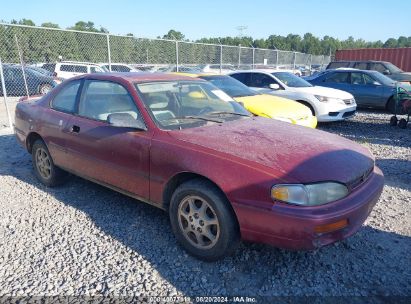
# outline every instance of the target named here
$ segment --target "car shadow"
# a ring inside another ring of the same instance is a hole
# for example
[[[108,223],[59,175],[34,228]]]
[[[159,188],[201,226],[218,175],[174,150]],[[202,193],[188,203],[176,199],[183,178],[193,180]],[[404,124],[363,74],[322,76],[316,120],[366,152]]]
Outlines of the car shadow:
[[[345,294],[354,296],[395,294],[404,295],[411,293],[410,285],[398,279],[399,273],[410,267],[409,260],[401,264],[392,262],[409,255],[411,246],[398,246],[398,244],[410,244],[411,238],[394,232],[385,231],[366,225],[356,234],[347,240],[310,252],[294,252],[275,248],[260,244],[242,243],[234,255],[213,263],[202,262],[188,255],[178,246],[170,228],[167,214],[161,210],[77,177],[73,177],[63,186],[49,189],[36,180],[32,169],[30,155],[19,146],[12,135],[0,136],[0,177],[11,176],[20,182],[27,183],[51,195],[62,204],[86,214],[99,230],[105,235],[116,240],[149,262],[162,277],[185,295],[193,296],[204,295],[237,295],[261,297],[259,303],[273,301],[273,296],[284,295],[318,295],[322,294],[339,295]],[[134,270],[130,270],[130,275],[134,275]],[[381,272],[386,274],[381,278]],[[333,288],[339,292],[334,293]]]

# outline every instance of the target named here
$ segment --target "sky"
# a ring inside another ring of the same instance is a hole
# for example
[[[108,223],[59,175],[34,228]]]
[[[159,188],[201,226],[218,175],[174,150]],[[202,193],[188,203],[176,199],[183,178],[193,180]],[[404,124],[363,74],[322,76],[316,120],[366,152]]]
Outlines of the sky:
[[[24,18],[33,20],[38,25],[44,22],[58,23],[62,29],[71,26],[79,20],[95,22],[96,27],[104,26],[113,34],[123,34],[132,33],[138,37],[154,38],[166,34],[170,28],[180,31],[189,39],[193,40],[205,37],[214,37],[237,36],[239,32],[236,27],[245,26],[243,34],[257,39],[266,38],[270,35],[286,35],[290,33],[302,35],[308,31],[318,37],[327,35],[344,40],[350,36],[368,41],[385,40],[392,37],[411,36],[411,27],[409,23],[411,16],[411,0],[405,0],[287,0],[199,0],[119,0],[113,1],[97,0],[72,0],[68,1],[48,0],[0,0],[0,20],[7,21]]]

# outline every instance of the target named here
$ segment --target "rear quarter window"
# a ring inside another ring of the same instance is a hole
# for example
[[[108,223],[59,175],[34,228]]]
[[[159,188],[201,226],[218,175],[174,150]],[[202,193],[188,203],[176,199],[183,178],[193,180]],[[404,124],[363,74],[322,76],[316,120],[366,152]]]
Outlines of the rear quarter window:
[[[54,97],[51,107],[56,110],[58,110],[64,112],[72,113],[75,112],[75,106],[77,94],[80,86],[81,81],[80,80],[76,80],[69,83]]]

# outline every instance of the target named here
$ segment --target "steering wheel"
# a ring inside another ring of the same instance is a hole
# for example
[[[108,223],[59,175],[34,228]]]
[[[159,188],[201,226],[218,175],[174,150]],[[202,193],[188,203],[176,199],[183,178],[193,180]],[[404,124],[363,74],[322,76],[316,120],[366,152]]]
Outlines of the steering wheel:
[[[209,107],[206,107],[200,110],[197,115],[200,115],[208,113],[208,112],[212,112],[213,110],[213,108],[212,108],[208,106]]]

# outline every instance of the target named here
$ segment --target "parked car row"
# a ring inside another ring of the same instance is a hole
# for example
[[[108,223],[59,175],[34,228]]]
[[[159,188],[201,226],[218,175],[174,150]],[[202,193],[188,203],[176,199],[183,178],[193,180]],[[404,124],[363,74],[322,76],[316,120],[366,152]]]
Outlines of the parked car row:
[[[33,67],[27,66],[23,68],[21,65],[13,64],[3,64],[4,81],[7,94],[11,96],[18,96],[31,95],[46,94],[63,80],[55,76],[46,70],[38,67]],[[0,95],[3,96],[3,88],[0,84]]]
[[[274,105],[283,104],[282,98],[256,93],[228,76],[188,76],[172,73],[96,73],[78,76],[65,81],[48,94],[31,101],[18,103],[15,112],[15,131],[18,141],[31,154],[36,177],[47,186],[55,186],[65,181],[72,173],[165,210],[170,218],[171,228],[177,240],[186,251],[199,258],[210,261],[220,259],[233,252],[241,240],[264,243],[279,247],[297,250],[313,250],[349,237],[359,229],[378,200],[385,180],[368,149],[347,139],[325,132],[269,118],[252,116],[245,108],[260,116],[277,116],[261,106],[262,102]],[[317,89],[289,72],[262,73],[276,81],[269,92],[281,90],[305,94],[325,104],[343,108],[354,107],[351,94],[329,89]],[[285,101],[296,113],[311,114],[308,108],[296,102]],[[237,76],[249,76],[255,71],[238,72]],[[349,106],[340,100],[350,100]],[[328,97],[334,93],[341,97]]]

